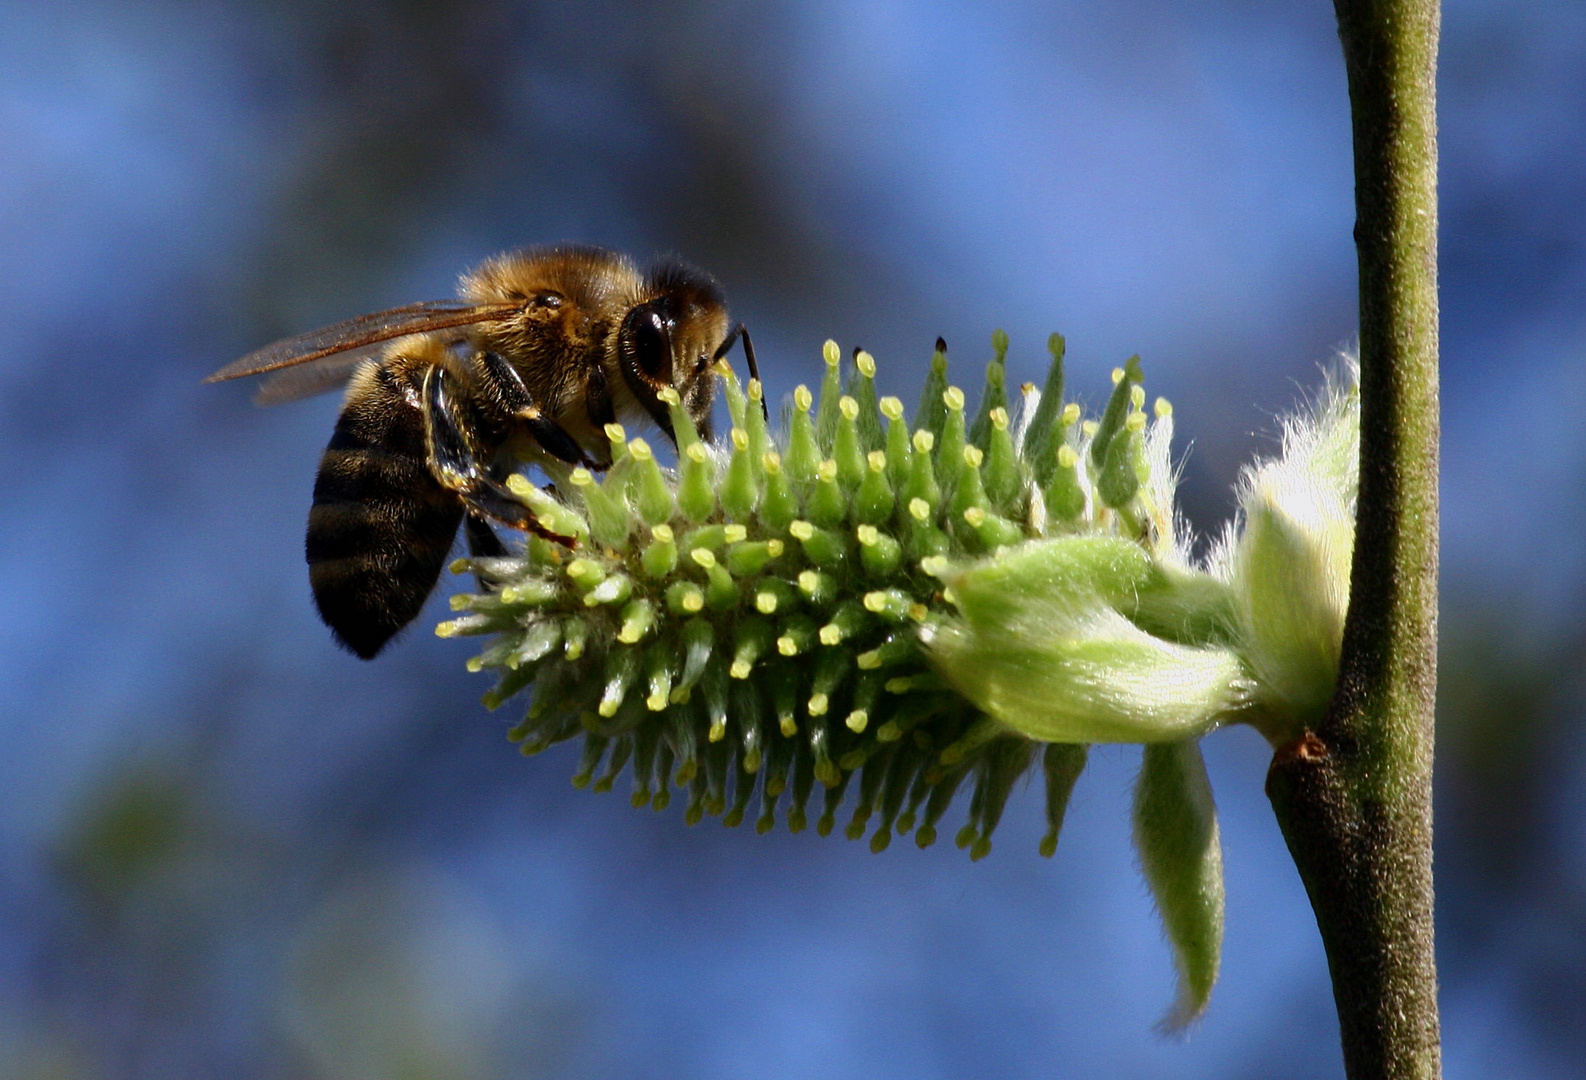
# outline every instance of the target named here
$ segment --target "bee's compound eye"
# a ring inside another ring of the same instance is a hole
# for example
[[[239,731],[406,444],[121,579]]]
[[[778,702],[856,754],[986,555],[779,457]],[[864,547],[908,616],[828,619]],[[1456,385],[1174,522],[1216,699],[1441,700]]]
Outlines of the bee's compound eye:
[[[653,383],[670,383],[671,370],[670,324],[661,313],[649,307],[641,306],[631,311],[625,321],[624,336],[629,357],[640,373]]]
[[[533,297],[531,302],[535,307],[555,309],[561,306],[563,302],[562,296],[556,292],[539,292]]]

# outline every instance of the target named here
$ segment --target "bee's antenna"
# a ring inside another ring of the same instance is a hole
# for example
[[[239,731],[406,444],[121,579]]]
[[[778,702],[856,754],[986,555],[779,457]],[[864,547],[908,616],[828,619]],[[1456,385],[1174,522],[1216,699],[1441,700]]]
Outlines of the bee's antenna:
[[[764,393],[764,383],[760,375],[756,355],[746,325],[740,322],[732,330],[714,355],[713,360],[719,360],[725,356],[741,336],[750,378],[761,383],[762,391],[762,414],[769,423],[768,405]]]

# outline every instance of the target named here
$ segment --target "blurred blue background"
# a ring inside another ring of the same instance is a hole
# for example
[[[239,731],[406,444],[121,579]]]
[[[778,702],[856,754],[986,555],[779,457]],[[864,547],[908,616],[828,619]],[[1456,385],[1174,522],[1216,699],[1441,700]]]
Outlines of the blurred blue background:
[[[239,385],[200,386],[201,376],[268,340],[366,310],[450,294],[458,272],[504,247],[569,239],[686,257],[715,271],[756,338],[774,398],[817,376],[823,339],[870,348],[887,389],[912,401],[935,336],[949,340],[959,382],[975,387],[994,327],[1008,329],[1014,378],[1039,379],[1051,329],[1068,335],[1071,388],[1095,405],[1124,356],[1143,354],[1149,389],[1176,402],[1188,513],[1202,531],[1221,527],[1239,463],[1274,446],[1275,420],[1356,331],[1350,145],[1341,59],[1326,2],[1098,0],[1060,4],[362,1],[40,3],[0,2],[0,299],[12,323],[0,359],[0,544],[0,1077],[527,1078],[1341,1077],[1325,963],[1306,901],[1261,792],[1268,753],[1244,728],[1206,740],[1224,827],[1229,916],[1223,976],[1208,1016],[1182,1040],[1151,1033],[1172,997],[1172,967],[1126,841],[1133,749],[1100,750],[1079,786],[1057,858],[1038,859],[1039,791],[1015,797],[991,858],[973,865],[948,843],[922,851],[683,822],[569,788],[573,750],[521,760],[462,666],[472,647],[428,634],[444,604],[373,665],[338,652],[312,612],[301,550],[311,480],[338,406],[334,396],[263,412]],[[1438,785],[1438,927],[1449,1076],[1579,1076],[1586,1056],[1586,749],[1581,722],[1585,628],[1586,12],[1576,0],[1449,0],[1442,65],[1445,599]]]

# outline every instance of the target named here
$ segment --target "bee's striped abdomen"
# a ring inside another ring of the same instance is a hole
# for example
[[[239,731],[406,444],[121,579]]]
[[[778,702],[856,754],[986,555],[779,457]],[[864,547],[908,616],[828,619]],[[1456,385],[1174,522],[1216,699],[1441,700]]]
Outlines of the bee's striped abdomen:
[[[364,659],[373,658],[398,631],[417,616],[445,564],[463,514],[462,500],[439,484],[428,469],[422,414],[401,392],[388,368],[375,373],[377,390],[348,400],[323,457],[316,480],[306,536],[306,553],[315,600],[321,616],[340,642]]]

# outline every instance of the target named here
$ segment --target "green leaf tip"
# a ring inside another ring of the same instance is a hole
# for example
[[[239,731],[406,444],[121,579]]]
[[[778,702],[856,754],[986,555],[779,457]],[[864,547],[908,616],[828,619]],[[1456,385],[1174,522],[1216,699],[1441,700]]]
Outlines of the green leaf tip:
[[[1203,1014],[1218,974],[1224,922],[1224,890],[1219,832],[1211,788],[1199,746],[1194,740],[1145,746],[1133,802],[1133,831],[1138,857],[1174,954],[1179,983],[1175,1003],[1160,1024],[1165,1031],[1179,1031]]]

